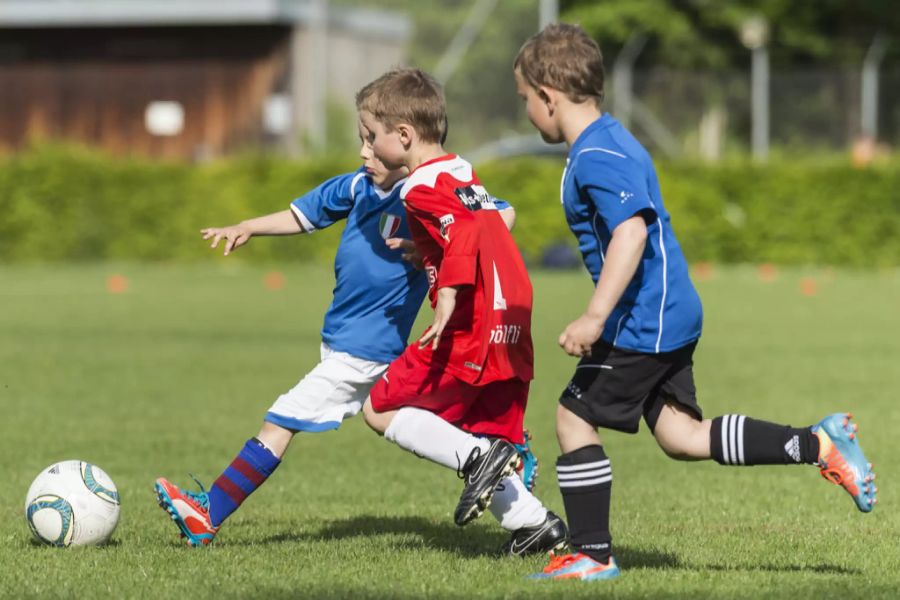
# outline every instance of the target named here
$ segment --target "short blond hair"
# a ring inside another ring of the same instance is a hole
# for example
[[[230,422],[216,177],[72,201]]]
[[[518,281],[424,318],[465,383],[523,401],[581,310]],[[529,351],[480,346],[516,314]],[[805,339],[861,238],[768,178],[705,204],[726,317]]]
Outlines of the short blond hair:
[[[579,26],[568,24],[551,24],[525,42],[515,58],[514,67],[528,84],[535,88],[545,86],[564,92],[573,102],[580,103],[591,99],[599,106],[604,96],[604,69],[601,51],[597,43]]]
[[[356,95],[357,110],[370,113],[390,131],[400,123],[406,123],[412,126],[423,141],[433,143],[443,143],[448,127],[446,107],[442,86],[432,76],[419,69],[403,68],[389,71],[362,88]]]

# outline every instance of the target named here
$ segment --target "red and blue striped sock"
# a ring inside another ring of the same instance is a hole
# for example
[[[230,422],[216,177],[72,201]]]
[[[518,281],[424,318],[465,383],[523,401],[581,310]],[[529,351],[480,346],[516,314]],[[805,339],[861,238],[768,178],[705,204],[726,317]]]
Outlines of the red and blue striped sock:
[[[281,462],[277,457],[255,437],[246,442],[241,451],[214,483],[209,492],[209,514],[213,526],[217,527],[242,504],[247,497],[265,482]]]

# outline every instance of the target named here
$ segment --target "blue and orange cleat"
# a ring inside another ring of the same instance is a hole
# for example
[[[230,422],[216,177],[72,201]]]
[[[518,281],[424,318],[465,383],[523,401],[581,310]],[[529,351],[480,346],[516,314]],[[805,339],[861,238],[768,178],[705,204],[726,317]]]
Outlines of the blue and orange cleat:
[[[857,438],[858,425],[851,422],[852,413],[837,413],[828,416],[812,427],[812,432],[818,437],[820,446],[818,464],[823,477],[832,482],[843,487],[853,498],[859,510],[863,512],[870,512],[877,502],[877,488],[874,484],[875,476],[872,470],[872,464],[866,460]]]
[[[198,492],[184,491],[164,478],[157,478],[155,485],[155,489],[160,507],[166,511],[181,531],[181,535],[190,546],[210,545],[219,529],[212,525],[209,514],[209,502],[208,495],[202,485],[195,479],[202,490]]]
[[[557,556],[552,556],[549,564],[542,572],[531,575],[529,579],[543,580],[548,579],[578,579],[586,581],[614,579],[621,574],[614,557],[610,556],[606,564],[597,561],[582,552]]]
[[[531,450],[530,443],[532,436],[526,428],[523,433],[524,435],[524,444],[513,444],[521,459],[519,467],[516,471],[529,491],[533,491],[537,480],[539,465],[538,459]]]

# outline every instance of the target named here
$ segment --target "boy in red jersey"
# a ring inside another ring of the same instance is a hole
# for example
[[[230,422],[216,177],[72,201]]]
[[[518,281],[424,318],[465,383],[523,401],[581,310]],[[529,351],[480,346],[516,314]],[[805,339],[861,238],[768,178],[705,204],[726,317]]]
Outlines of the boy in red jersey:
[[[466,484],[453,518],[461,526],[483,514],[500,482],[504,493],[517,482],[509,476],[519,460],[512,443],[522,443],[522,425],[530,380],[533,376],[533,353],[530,330],[532,289],[521,255],[487,192],[479,182],[469,162],[445,152],[441,144],[447,124],[441,85],[418,69],[401,69],[389,72],[363,88],[356,97],[360,123],[375,156],[391,168],[407,167],[411,173],[401,192],[407,211],[410,230],[429,278],[429,295],[435,312],[433,323],[418,342],[410,345],[374,386],[363,409],[368,425],[402,447],[445,466],[458,469]],[[513,490],[517,499],[528,499],[522,486]]]

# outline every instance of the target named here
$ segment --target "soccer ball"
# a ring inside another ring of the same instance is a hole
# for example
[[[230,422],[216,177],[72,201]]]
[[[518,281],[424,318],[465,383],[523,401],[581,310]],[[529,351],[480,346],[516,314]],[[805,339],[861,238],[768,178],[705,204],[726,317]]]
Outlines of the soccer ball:
[[[102,544],[110,538],[118,523],[120,502],[116,486],[108,475],[96,465],[77,460],[67,460],[52,465],[41,472],[35,479],[28,490],[25,503],[25,516],[30,528],[37,539],[47,544],[60,547],[75,545],[87,545]]]

